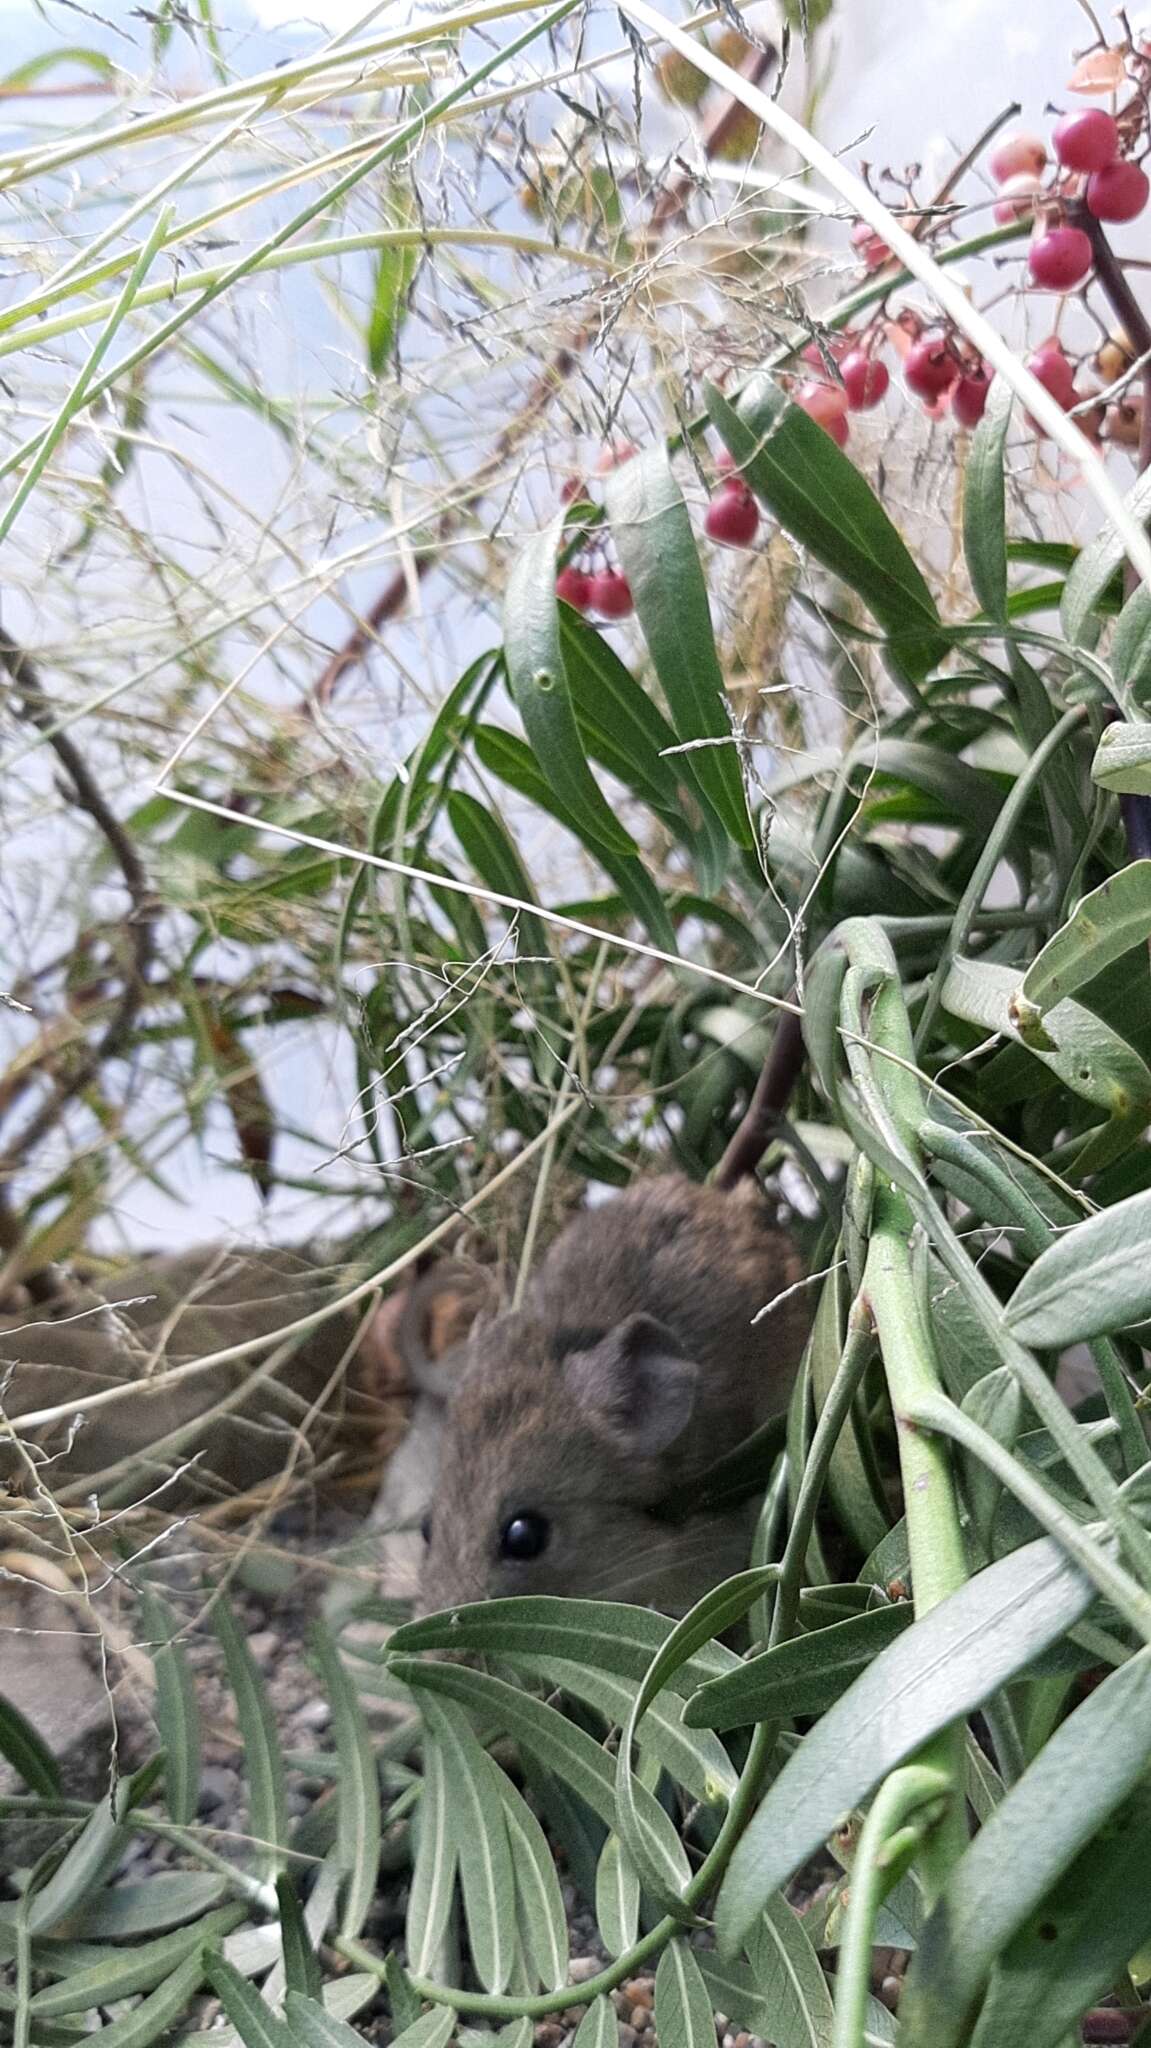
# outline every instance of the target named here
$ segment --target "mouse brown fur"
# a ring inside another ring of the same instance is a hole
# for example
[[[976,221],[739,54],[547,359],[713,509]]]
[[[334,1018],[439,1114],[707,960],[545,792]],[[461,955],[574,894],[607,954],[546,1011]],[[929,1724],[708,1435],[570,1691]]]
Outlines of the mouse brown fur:
[[[578,1215],[558,1237],[528,1284],[520,1308],[477,1321],[443,1366],[451,1386],[417,1610],[424,1613],[497,1595],[537,1592],[613,1598],[677,1613],[746,1561],[754,1509],[689,1518],[681,1527],[653,1517],[651,1506],[732,1449],[786,1401],[807,1328],[803,1293],[791,1294],[757,1322],[756,1315],[801,1278],[796,1252],[751,1179],[726,1192],[665,1174],[637,1182],[625,1195]]]

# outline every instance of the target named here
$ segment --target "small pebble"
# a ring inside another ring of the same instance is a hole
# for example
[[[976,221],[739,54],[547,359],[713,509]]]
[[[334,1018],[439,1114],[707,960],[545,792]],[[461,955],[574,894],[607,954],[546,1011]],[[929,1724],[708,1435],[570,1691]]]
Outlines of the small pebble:
[[[222,1765],[208,1764],[200,1771],[199,1810],[203,1812],[211,1812],[239,1801],[239,1783],[237,1775],[234,1771]]]
[[[573,1957],[570,1967],[569,1975],[573,1983],[584,1982],[598,1974],[602,1966],[597,1958],[589,1955]]]
[[[560,2024],[553,2020],[539,2022],[534,2029],[535,2048],[559,2048],[559,2044],[564,2040],[567,2030]]]
[[[625,2023],[618,2026],[618,2038],[619,2048],[634,2048],[638,2037],[634,2029],[629,2025]]]
[[[271,1630],[261,1630],[247,1637],[247,1646],[257,1664],[268,1664],[279,1649],[280,1639],[277,1633]]]
[[[654,1991],[654,1981],[650,1978],[639,1977],[628,1981],[622,1987],[623,1996],[629,2005],[652,2006]]]
[[[331,1719],[331,1709],[329,1703],[320,1697],[304,1703],[297,1711],[294,1718],[301,1728],[320,1730],[327,1727]]]

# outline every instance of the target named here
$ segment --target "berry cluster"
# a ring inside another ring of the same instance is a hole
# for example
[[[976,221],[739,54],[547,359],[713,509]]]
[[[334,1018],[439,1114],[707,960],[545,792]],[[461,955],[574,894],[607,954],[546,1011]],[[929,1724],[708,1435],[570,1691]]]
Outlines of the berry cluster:
[[[1027,260],[1031,281],[1042,288],[1065,292],[1081,285],[1092,268],[1093,254],[1089,233],[1066,218],[1068,202],[1079,200],[1091,216],[1105,224],[1126,224],[1141,215],[1151,195],[1151,182],[1141,164],[1123,152],[1138,140],[1138,133],[1100,107],[1070,111],[1057,122],[1051,138],[1056,170],[1047,186],[1048,150],[1042,139],[1025,133],[1007,137],[992,154],[987,167],[1000,191],[994,218],[1003,223],[1033,215],[1037,224]]]

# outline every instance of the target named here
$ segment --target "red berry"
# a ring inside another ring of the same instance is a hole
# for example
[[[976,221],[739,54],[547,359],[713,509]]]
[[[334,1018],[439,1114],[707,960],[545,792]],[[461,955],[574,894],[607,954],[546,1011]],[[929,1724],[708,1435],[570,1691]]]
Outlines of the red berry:
[[[1034,212],[1035,202],[1042,189],[1040,180],[1032,175],[1020,174],[1005,181],[1001,189],[1001,197],[996,201],[993,211],[995,221],[1000,224],[1007,224],[1027,217]]]
[[[1004,186],[1019,175],[1026,174],[1033,178],[1043,172],[1047,162],[1047,150],[1042,140],[1026,133],[1017,133],[1003,139],[988,158],[988,170],[996,185]]]
[[[891,251],[881,237],[864,220],[857,220],[852,229],[850,238],[852,245],[868,270],[878,269],[891,259]]]
[[[800,386],[793,395],[797,404],[843,448],[850,433],[846,416],[848,405],[846,391],[826,383],[811,382]]]
[[[1029,356],[1026,366],[1056,401],[1066,410],[1074,401],[1074,370],[1060,343],[1052,338]]]
[[[1088,108],[1067,113],[1056,125],[1053,136],[1054,151],[1059,162],[1066,169],[1080,173],[1095,172],[1112,163],[1118,154],[1119,136],[1117,124],[1112,116],[1100,108]]]
[[[828,361],[839,362],[850,347],[849,338],[843,335],[827,335],[821,340],[813,340],[807,343],[801,352],[801,360],[822,375],[826,376]]]
[[[870,356],[863,350],[853,350],[841,359],[840,371],[849,409],[868,410],[879,404],[887,391],[890,381],[889,372],[885,363]]]
[[[589,603],[591,608],[606,618],[613,619],[627,616],[635,609],[629,582],[620,572],[613,570],[603,570],[590,579]]]
[[[1089,237],[1083,230],[1065,225],[1047,229],[1033,239],[1029,253],[1029,269],[1032,280],[1038,286],[1058,291],[1070,291],[1086,278],[1092,266],[1092,250]]]
[[[952,389],[950,399],[952,413],[959,424],[968,429],[977,425],[984,412],[989,389],[989,380],[985,369],[966,372],[959,377]]]
[[[705,516],[705,530],[709,538],[723,545],[740,548],[749,546],[755,538],[759,523],[759,510],[753,494],[735,478],[728,480],[709,504]]]
[[[568,565],[559,572],[556,581],[556,595],[578,612],[586,612],[592,601],[593,579],[575,565]]]
[[[560,495],[560,504],[569,505],[583,494],[584,487],[583,480],[576,476],[569,476],[561,486]]]
[[[594,473],[598,476],[604,476],[633,457],[637,452],[635,445],[626,440],[616,440],[605,445],[596,461]]]
[[[947,335],[934,329],[920,338],[909,351],[904,361],[904,379],[909,389],[917,396],[929,401],[938,397],[952,386],[959,374],[959,366],[948,345]]]
[[[1091,175],[1086,186],[1086,202],[1092,214],[1102,222],[1124,223],[1134,219],[1143,211],[1151,194],[1151,183],[1143,169],[1133,162],[1122,160],[1110,163]]]

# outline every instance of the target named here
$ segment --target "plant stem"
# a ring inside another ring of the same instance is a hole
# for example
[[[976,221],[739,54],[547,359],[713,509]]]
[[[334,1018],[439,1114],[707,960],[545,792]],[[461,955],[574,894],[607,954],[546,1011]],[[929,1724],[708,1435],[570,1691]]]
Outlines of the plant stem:
[[[948,1797],[951,1788],[947,1776],[918,1763],[895,1770],[878,1789],[862,1828],[852,1866],[843,1936],[840,1946],[835,1989],[835,2009],[831,2048],[859,2048],[863,2038],[869,1991],[876,1913],[898,1874],[884,1863],[884,1852],[892,1836],[922,1807]]]

